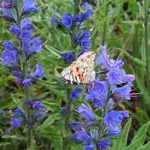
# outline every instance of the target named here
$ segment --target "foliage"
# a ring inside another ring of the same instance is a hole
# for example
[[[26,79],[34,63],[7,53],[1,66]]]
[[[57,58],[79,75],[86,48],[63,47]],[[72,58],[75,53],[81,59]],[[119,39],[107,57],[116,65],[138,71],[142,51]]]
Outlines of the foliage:
[[[112,1],[106,0],[89,0],[94,12],[89,21],[86,21],[86,29],[91,31],[91,44],[90,49],[98,54],[99,54],[99,46],[106,44],[108,48],[107,51],[111,58],[117,59],[123,59],[125,63],[124,68],[127,73],[131,73],[135,75],[134,89],[132,87],[132,96],[130,101],[124,101],[118,105],[117,110],[119,109],[128,110],[132,119],[127,122],[122,131],[122,135],[117,139],[112,139],[114,143],[111,149],[123,149],[132,150],[136,149],[141,150],[148,150],[150,145],[150,134],[148,129],[149,123],[147,123],[150,119],[149,115],[150,111],[149,106],[150,102],[149,99],[150,95],[149,92],[150,88],[149,85],[150,81],[149,77],[150,37],[149,39],[150,32],[149,28],[150,22],[149,16],[150,3],[146,0],[129,0],[125,1],[121,0],[116,0]],[[62,58],[62,52],[74,52],[76,59],[81,48],[73,49],[71,39],[65,27],[60,30],[50,21],[50,17],[55,16],[55,10],[59,11],[56,17],[59,17],[65,12],[74,14],[74,1],[66,0],[55,0],[51,1],[47,0],[37,0],[37,4],[39,11],[35,13],[29,14],[29,16],[33,23],[34,35],[41,37],[43,51],[38,52],[31,60],[30,67],[33,69],[37,62],[43,66],[44,66],[44,78],[41,80],[37,80],[32,87],[32,94],[42,100],[43,105],[46,109],[47,115],[41,124],[35,125],[32,142],[32,149],[54,149],[59,150],[69,143],[69,150],[82,149],[82,145],[70,141],[71,133],[66,126],[67,115],[62,115],[63,109],[68,103],[68,97],[70,97],[70,92],[75,90],[75,88],[71,86],[65,86],[60,74],[64,67],[70,66],[70,62],[65,62]],[[21,88],[16,85],[14,76],[11,74],[9,69],[0,64],[0,109],[5,110],[6,114],[0,115],[0,149],[5,150],[26,149],[26,144],[28,143],[24,126],[16,130],[11,126],[10,121],[12,114],[11,110],[17,107],[22,108],[23,106],[24,94]],[[4,49],[2,45],[3,41],[8,39],[18,46],[18,42],[8,30],[11,23],[9,24],[2,19],[0,19],[1,28],[0,31],[1,35],[0,40],[1,46],[0,53],[2,54]],[[72,107],[78,108],[82,102],[87,105],[91,110],[90,102],[84,101],[84,95],[81,94],[77,100],[72,100]],[[69,111],[69,122],[82,119],[72,111]],[[86,87],[84,84],[82,87],[84,94],[86,93]],[[98,110],[96,113],[96,117],[100,119]],[[134,133],[135,135],[131,141],[131,138]],[[95,67],[97,70],[98,66]]]

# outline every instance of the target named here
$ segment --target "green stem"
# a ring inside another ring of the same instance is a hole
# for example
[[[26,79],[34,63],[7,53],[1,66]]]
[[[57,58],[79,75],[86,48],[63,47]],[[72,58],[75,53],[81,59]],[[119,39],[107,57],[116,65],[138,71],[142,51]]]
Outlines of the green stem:
[[[108,93],[106,102],[105,102],[101,116],[101,118],[105,118],[104,117],[107,111],[107,107],[109,100],[111,96],[110,86],[109,88],[108,86]],[[101,121],[100,119],[99,126],[98,132],[99,130],[98,134],[99,132],[99,138],[97,139],[101,139],[102,138],[105,131],[105,127],[102,119]],[[99,150],[99,148],[96,149]]]
[[[80,10],[79,9],[80,4],[80,0],[74,0],[74,15],[78,14]]]
[[[145,13],[144,28],[145,26],[144,30],[145,28],[144,33],[145,44],[146,58],[147,56],[146,63],[146,80],[145,84],[146,82],[146,86],[150,91],[150,83],[149,85],[150,81],[150,58],[149,60],[150,54],[150,49],[148,47],[148,31],[149,33],[148,24],[148,5],[147,0],[144,0],[144,5]]]
[[[66,111],[67,113],[65,117],[64,126],[66,132],[68,132],[67,128],[68,126],[69,121],[71,116],[71,99],[69,98],[70,96],[70,90],[68,87],[67,91],[67,95],[66,106]],[[64,134],[63,141],[63,150],[70,149],[69,146],[69,137],[65,135]]]
[[[102,37],[102,45],[105,45],[106,34],[107,26],[107,19],[105,19],[104,24],[103,32]],[[105,13],[105,17],[107,17],[108,10],[109,2],[106,3]]]
[[[64,126],[65,126],[66,132],[68,132],[67,130],[68,124],[70,121],[69,122],[71,115],[71,102],[72,100],[70,98],[70,89],[71,89],[69,85],[68,84],[67,93],[66,108],[67,113],[65,117]],[[69,140],[71,138],[65,135],[63,137],[63,150],[68,150],[70,149]],[[74,15],[78,14],[80,10],[79,11],[80,0],[74,0]],[[70,38],[72,39],[72,37],[74,34],[76,30],[77,26],[76,26],[72,28],[72,30],[70,34]],[[71,42],[72,48],[74,48],[74,44],[72,43]]]

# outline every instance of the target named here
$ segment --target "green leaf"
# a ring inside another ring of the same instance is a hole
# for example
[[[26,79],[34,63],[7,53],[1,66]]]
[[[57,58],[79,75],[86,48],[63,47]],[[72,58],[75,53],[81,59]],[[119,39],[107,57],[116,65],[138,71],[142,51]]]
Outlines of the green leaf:
[[[125,150],[134,150],[138,149],[141,145],[143,145],[145,140],[147,131],[150,124],[150,122],[149,122],[145,124],[137,131],[137,132],[134,137],[131,143]]]
[[[2,147],[10,145],[12,143],[6,142],[0,142],[0,147]]]
[[[127,123],[126,123],[124,127],[121,135],[118,139],[114,141],[113,146],[111,150],[123,150],[126,146],[128,137],[129,129],[130,131],[131,121],[133,119],[129,119]]]
[[[139,147],[137,150],[149,150],[150,148],[150,142],[148,142],[148,143],[144,145]]]
[[[24,141],[26,141],[26,138],[22,136],[18,135],[5,135],[0,138],[7,139],[14,139]]]
[[[38,127],[37,131],[38,130],[40,130],[48,127],[54,122],[56,121],[54,120],[60,120],[60,114],[59,113],[55,113],[57,114],[50,115],[44,122],[42,126]]]

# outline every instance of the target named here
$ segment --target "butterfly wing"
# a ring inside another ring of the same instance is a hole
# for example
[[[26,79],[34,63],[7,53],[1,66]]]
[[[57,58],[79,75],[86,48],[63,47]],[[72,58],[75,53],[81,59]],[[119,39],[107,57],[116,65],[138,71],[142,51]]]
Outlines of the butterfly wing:
[[[84,55],[79,56],[77,60],[73,62],[70,66],[66,68],[62,71],[61,75],[66,81],[70,81],[71,85],[74,82],[78,83],[76,84],[84,83],[88,83],[92,82],[95,78],[94,64],[95,54],[94,52],[90,51],[83,54]]]

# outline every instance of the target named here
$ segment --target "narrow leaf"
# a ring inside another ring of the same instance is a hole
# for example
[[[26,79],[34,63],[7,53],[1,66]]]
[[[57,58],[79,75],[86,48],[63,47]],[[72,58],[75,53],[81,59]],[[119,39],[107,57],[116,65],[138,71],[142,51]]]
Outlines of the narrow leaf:
[[[137,132],[134,137],[131,143],[125,150],[134,150],[138,149],[142,144],[143,146],[146,136],[147,130],[149,126],[150,122],[149,122],[145,124],[137,131]]]
[[[111,150],[122,150],[126,147],[128,136],[129,131],[130,129],[131,123],[131,119],[129,119],[127,123],[126,123],[124,127],[121,135],[118,139],[114,141],[113,146]]]

